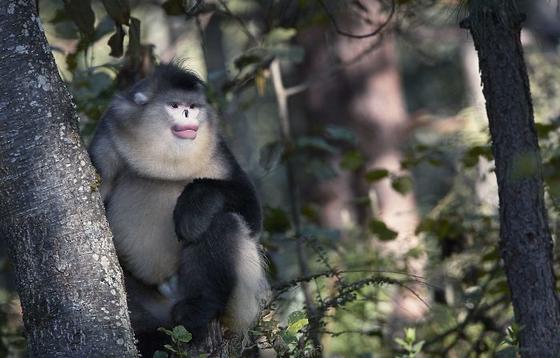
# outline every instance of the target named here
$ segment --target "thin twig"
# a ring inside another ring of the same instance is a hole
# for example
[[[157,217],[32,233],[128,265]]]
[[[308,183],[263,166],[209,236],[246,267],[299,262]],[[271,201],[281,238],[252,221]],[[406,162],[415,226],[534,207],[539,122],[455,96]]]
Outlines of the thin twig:
[[[233,13],[230,9],[227,4],[224,0],[218,0],[218,1],[223,8],[226,15],[228,15],[239,23],[241,29],[250,40],[256,45],[260,44],[259,43],[258,39],[251,33],[247,25],[246,25],[244,20],[239,16]]]
[[[383,37],[381,35],[378,39],[361,52],[348,61],[341,62],[337,64],[329,71],[326,74],[314,77],[312,80],[306,81],[302,83],[285,89],[285,92],[288,97],[298,94],[307,90],[314,87],[320,86],[324,86],[326,82],[325,81],[331,80],[337,73],[342,71],[347,67],[353,65],[357,63],[374,50],[378,48],[382,41]]]
[[[200,20],[199,15],[195,16],[195,22],[197,29],[198,30],[201,44],[201,47],[203,51],[203,55],[206,65],[208,62],[207,46],[204,29]]]
[[[335,28],[336,32],[341,35],[344,36],[357,39],[361,39],[375,36],[379,34],[389,23],[393,17],[395,13],[396,9],[396,5],[395,0],[391,0],[391,8],[388,16],[384,22],[379,25],[376,29],[368,33],[364,34],[353,34],[349,32],[342,30],[338,24],[334,15],[330,11],[323,0],[318,0],[321,6],[325,11],[331,22]]]
[[[305,248],[301,239],[301,226],[299,210],[299,200],[295,178],[295,172],[292,160],[288,157],[286,160],[286,172],[290,202],[290,210],[292,219],[296,233],[297,257],[301,276],[309,276],[309,268],[306,261]],[[276,96],[280,121],[280,134],[283,142],[286,147],[292,147],[291,132],[286,92],[283,83],[279,60],[274,58],[270,66],[273,84]],[[307,313],[310,323],[310,337],[316,351],[320,356],[322,349],[318,330],[320,317],[317,314],[317,310],[312,297],[308,283],[305,282],[301,285],[304,296]]]

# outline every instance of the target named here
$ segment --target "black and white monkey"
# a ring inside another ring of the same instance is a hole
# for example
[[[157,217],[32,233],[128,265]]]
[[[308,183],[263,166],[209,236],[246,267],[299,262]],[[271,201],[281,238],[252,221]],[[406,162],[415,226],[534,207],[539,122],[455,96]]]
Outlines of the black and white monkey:
[[[193,334],[193,341],[205,339],[209,322],[218,318],[230,331],[245,334],[257,317],[268,290],[257,239],[261,230],[261,208],[254,187],[220,136],[217,116],[206,100],[203,83],[198,77],[174,64],[158,65],[151,75],[115,97],[101,121],[90,146],[90,156],[102,179],[100,189],[119,258],[124,270],[131,320],[142,352],[149,355],[161,342],[151,340],[158,327],[182,324]]]

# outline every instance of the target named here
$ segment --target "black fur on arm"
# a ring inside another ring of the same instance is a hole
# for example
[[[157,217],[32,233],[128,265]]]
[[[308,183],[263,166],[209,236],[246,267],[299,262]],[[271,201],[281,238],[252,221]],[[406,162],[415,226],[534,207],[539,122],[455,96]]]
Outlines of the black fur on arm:
[[[207,337],[209,325],[211,321],[223,315],[237,279],[235,268],[239,242],[238,234],[242,231],[240,219],[236,214],[222,212],[214,216],[207,230],[199,238],[196,245],[185,245],[183,249],[181,267],[179,273],[179,279],[182,299],[176,303],[172,310],[172,316],[176,324],[182,324],[193,336],[193,343],[199,343]]]
[[[253,186],[244,173],[240,172],[235,175],[232,180],[202,179],[196,179],[191,183],[187,185],[178,199],[174,211],[174,220],[176,233],[179,239],[188,243],[195,243],[209,227],[215,216],[220,213],[232,213],[241,216],[247,225],[252,235],[261,231],[262,225],[262,216],[260,204]]]

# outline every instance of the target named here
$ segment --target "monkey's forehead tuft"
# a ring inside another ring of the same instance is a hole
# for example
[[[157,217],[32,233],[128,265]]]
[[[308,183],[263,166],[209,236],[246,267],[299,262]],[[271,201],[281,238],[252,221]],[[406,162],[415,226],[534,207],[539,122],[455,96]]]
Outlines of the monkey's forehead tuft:
[[[204,87],[204,82],[193,72],[186,69],[175,63],[170,63],[168,64],[163,64],[157,65],[152,76],[157,83],[160,90],[169,90],[173,89],[187,91],[201,91]]]
[[[185,90],[179,89],[166,89],[168,90],[161,91],[154,94],[152,100],[156,102],[176,102],[182,104],[188,105],[192,104],[203,105],[206,103],[206,98],[204,92],[200,91]]]

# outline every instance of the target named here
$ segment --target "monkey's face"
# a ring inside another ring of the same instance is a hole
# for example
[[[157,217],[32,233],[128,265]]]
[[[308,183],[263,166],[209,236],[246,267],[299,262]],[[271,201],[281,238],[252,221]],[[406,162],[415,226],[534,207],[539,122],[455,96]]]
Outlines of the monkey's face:
[[[137,128],[133,129],[140,140],[156,141],[170,151],[182,151],[190,149],[204,141],[204,137],[212,133],[212,120],[213,116],[203,93],[173,90],[158,94],[144,103],[136,101],[141,95],[136,95],[134,99],[140,109],[140,115],[136,117],[136,124]]]
[[[165,109],[172,123],[171,132],[178,138],[188,140],[195,140],[201,121],[199,117],[203,117],[203,113],[201,113],[202,103],[196,103],[192,100],[188,102],[170,101],[165,104]]]
[[[196,162],[203,163],[206,157],[210,156],[216,142],[217,131],[214,112],[208,104],[203,91],[191,91],[169,90],[149,97],[142,92],[132,93],[132,100],[122,101],[115,108],[121,113],[127,112],[126,121],[121,121],[117,125],[120,133],[118,142],[123,156],[134,169],[148,176],[166,179],[183,179],[190,176],[197,167]]]
[[[153,129],[165,138],[170,139],[173,144],[183,145],[187,142],[193,141],[197,138],[199,131],[204,131],[210,129],[207,128],[210,116],[208,106],[204,94],[200,92],[170,91],[155,96],[152,100],[142,105],[145,107],[141,120],[150,123],[143,123],[148,125],[158,127]]]

